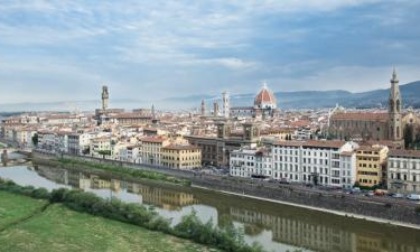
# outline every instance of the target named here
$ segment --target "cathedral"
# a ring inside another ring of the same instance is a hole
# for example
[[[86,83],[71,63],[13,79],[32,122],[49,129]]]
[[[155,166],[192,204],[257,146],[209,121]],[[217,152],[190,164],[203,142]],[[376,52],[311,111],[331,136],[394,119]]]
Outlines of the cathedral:
[[[273,92],[270,91],[265,83],[264,83],[259,93],[255,96],[254,101],[254,106],[250,107],[235,107],[231,108],[230,113],[232,117],[252,117],[256,119],[265,119],[273,117],[278,116],[279,110],[277,107],[277,100]]]
[[[404,136],[403,132],[407,125],[412,124],[419,124],[420,120],[412,111],[402,112],[402,99],[399,87],[399,82],[395,68],[390,81],[391,85],[387,112],[347,112],[337,107],[330,113],[328,123],[330,137],[345,140],[360,140],[391,141],[398,147],[403,148],[404,144]]]

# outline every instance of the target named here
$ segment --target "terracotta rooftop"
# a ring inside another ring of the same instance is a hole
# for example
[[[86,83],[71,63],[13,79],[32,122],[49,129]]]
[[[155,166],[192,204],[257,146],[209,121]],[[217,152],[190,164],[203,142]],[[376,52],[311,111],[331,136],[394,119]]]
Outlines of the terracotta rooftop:
[[[313,140],[309,141],[282,141],[275,143],[275,145],[286,146],[294,147],[298,147],[302,146],[303,147],[322,148],[337,148],[337,149],[341,147],[345,144],[345,141],[320,141]]]
[[[174,150],[196,150],[200,149],[201,151],[201,148],[196,146],[190,145],[168,145],[170,146],[163,147],[163,149]]]
[[[388,113],[381,112],[381,113],[358,112],[357,112],[344,112],[340,113],[336,113],[332,115],[331,120],[335,120],[340,121],[340,120],[347,121],[345,120],[358,121],[388,121],[389,117]]]
[[[257,95],[254,100],[254,105],[260,105],[263,103],[276,104],[276,99],[272,92],[269,91],[267,87],[263,87],[259,93]]]
[[[418,150],[400,150],[394,149],[396,150],[390,150],[388,154],[389,157],[395,157],[412,158],[420,158],[420,151]]]
[[[141,138],[141,141],[144,142],[148,142],[161,143],[167,140],[166,138],[158,137],[144,137],[146,138]]]
[[[310,140],[312,141],[308,141],[304,142],[303,147],[328,148],[338,148],[342,147],[345,143],[345,141],[322,141]]]
[[[304,141],[278,141],[280,142],[275,142],[274,145],[281,146],[294,147],[298,147],[302,146],[303,142]]]

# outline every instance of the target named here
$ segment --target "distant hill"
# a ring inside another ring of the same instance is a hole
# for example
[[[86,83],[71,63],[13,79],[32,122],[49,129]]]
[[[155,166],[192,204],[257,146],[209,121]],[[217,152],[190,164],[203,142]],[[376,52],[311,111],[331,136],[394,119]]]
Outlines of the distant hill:
[[[341,90],[325,91],[309,91],[287,92],[275,92],[279,108],[285,109],[323,108],[333,107],[337,104],[349,108],[370,108],[387,107],[390,89],[379,89],[371,91],[359,93],[353,93]],[[417,81],[403,85],[400,85],[404,107],[409,107],[420,108],[420,81]],[[235,106],[252,105],[255,94],[244,94],[242,95],[235,95],[231,97],[231,103]]]
[[[281,109],[331,108],[338,104],[347,108],[373,108],[386,107],[388,103],[389,89],[379,89],[371,91],[359,93],[354,93],[342,90],[320,91],[275,92],[278,105]],[[208,110],[212,110],[211,103],[215,100],[220,100],[221,96],[207,95],[189,95],[191,96],[172,97],[156,101],[135,100],[123,99],[110,101],[112,107],[131,109],[131,108],[150,107],[153,103],[157,109],[166,110],[173,110],[199,108],[202,100],[205,99]],[[78,101],[47,103],[30,103],[8,104],[0,104],[0,112],[27,111],[72,111],[77,110],[88,111],[92,111],[100,106],[100,99],[92,101]],[[420,81],[400,85],[404,107],[420,108]],[[255,94],[248,93],[231,95],[231,106],[252,106]]]

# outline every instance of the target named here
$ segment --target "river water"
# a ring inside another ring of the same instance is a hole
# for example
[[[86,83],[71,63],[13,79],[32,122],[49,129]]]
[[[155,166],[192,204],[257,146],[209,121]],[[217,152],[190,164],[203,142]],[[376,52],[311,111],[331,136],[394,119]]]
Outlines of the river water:
[[[245,240],[250,243],[257,241],[268,251],[294,251],[298,249],[302,251],[327,251],[372,252],[376,251],[409,252],[420,252],[420,231],[412,229],[354,219],[288,206],[234,196],[229,196],[195,188],[186,188],[178,186],[162,185],[153,182],[135,183],[109,178],[105,178],[83,172],[75,172],[60,168],[28,165],[27,166],[0,167],[0,177],[10,179],[21,185],[31,185],[37,187],[44,187],[50,190],[63,187],[72,188],[77,188],[94,193],[105,198],[114,197],[126,202],[133,202],[153,206],[164,217],[171,218],[174,225],[184,216],[195,209],[199,218],[205,222],[211,219],[217,226],[232,225],[243,229],[245,233]]]

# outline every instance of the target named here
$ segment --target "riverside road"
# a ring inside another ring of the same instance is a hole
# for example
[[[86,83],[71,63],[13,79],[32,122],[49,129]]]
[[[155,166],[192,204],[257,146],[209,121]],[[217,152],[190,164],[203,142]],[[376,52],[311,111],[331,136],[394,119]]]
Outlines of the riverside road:
[[[48,165],[60,165],[59,161],[53,160],[58,157],[75,159],[104,164],[109,164],[115,166],[159,172],[176,177],[189,179],[193,186],[202,187],[221,192],[229,192],[241,195],[247,195],[260,198],[262,200],[268,199],[286,202],[299,205],[303,207],[314,207],[334,211],[338,211],[349,216],[358,215],[383,219],[384,221],[415,224],[420,226],[420,215],[415,210],[419,203],[405,199],[399,199],[386,196],[376,196],[368,197],[361,194],[357,195],[347,194],[341,190],[328,191],[318,187],[309,188],[304,185],[288,184],[281,184],[278,182],[270,182],[258,179],[230,177],[225,174],[216,174],[199,171],[194,171],[178,170],[165,167],[131,163],[84,156],[73,156],[65,154],[60,155],[35,151],[34,153],[35,162]],[[71,168],[78,169],[85,169],[76,165]],[[105,171],[97,171],[102,175]]]

